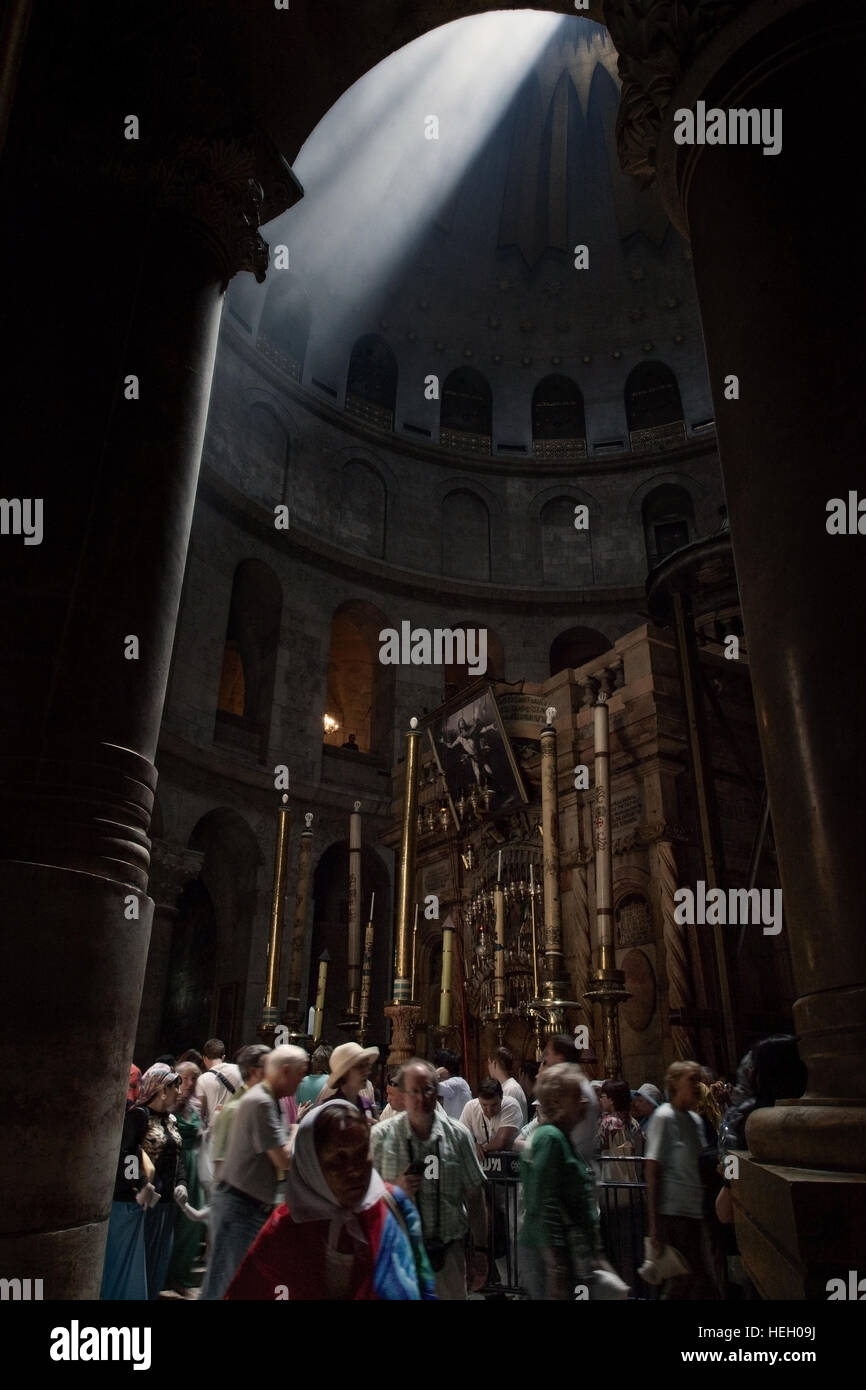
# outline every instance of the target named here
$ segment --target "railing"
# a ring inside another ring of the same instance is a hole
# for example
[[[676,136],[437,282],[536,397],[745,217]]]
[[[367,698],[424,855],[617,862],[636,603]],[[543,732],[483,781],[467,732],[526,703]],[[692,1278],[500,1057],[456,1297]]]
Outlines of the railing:
[[[685,422],[677,421],[663,425],[631,431],[629,437],[631,449],[636,452],[649,452],[663,450],[671,445],[685,442],[686,438]]]
[[[394,422],[394,415],[392,411],[381,405],[347,392],[345,399],[345,408],[346,412],[385,432],[393,432]]]
[[[490,455],[492,451],[492,444],[491,435],[481,434],[445,428],[440,428],[440,446],[453,450],[457,452]]]
[[[630,1298],[641,1301],[658,1299],[659,1289],[646,1286],[636,1273],[644,1258],[643,1243],[648,1230],[646,1184],[644,1180],[642,1158],[605,1156],[601,1161],[602,1178],[597,1187],[602,1247],[608,1261],[630,1287]],[[501,1152],[487,1156],[483,1164],[487,1180],[486,1194],[488,1210],[490,1266],[489,1282],[480,1292],[486,1297],[527,1296],[520,1274],[518,1233],[522,1218],[519,1153]]]
[[[267,358],[280,368],[295,381],[300,383],[302,366],[298,360],[277,347],[265,337],[260,337],[257,344],[259,351]]]
[[[587,458],[587,447],[586,438],[569,438],[533,439],[532,450],[534,457],[545,460]]]

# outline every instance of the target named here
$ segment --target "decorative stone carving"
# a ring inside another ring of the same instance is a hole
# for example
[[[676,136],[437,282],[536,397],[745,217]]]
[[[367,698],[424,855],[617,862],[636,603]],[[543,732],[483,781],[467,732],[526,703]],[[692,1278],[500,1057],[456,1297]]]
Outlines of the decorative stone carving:
[[[159,906],[174,908],[186,882],[199,876],[205,854],[163,840],[155,839],[152,845],[148,893]]]
[[[724,25],[746,6],[749,0],[604,0],[605,21],[619,55],[618,69],[623,84],[617,122],[617,139],[621,166],[625,172],[637,175],[645,185],[654,179],[659,131],[674,88],[696,55]]]

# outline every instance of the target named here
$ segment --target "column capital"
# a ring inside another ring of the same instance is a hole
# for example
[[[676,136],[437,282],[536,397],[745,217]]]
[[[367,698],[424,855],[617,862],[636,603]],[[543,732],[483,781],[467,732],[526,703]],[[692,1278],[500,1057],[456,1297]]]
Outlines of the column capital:
[[[617,137],[621,167],[626,172],[640,177],[646,185],[655,179],[661,127],[673,93],[685,69],[720,29],[748,5],[752,0],[604,0],[604,18],[618,53],[618,70],[623,84],[617,124]]]
[[[204,242],[221,276],[223,289],[239,271],[249,271],[262,284],[268,268],[269,248],[257,228],[296,203],[304,192],[288,164],[260,131],[186,132],[170,142],[150,144],[131,142],[129,147],[100,161],[95,172],[104,195],[130,205],[145,219],[172,220]]]

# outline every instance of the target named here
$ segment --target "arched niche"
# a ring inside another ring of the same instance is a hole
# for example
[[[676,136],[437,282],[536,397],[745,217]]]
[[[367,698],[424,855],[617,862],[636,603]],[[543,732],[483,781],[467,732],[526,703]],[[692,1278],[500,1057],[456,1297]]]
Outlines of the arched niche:
[[[379,633],[390,625],[386,615],[366,601],[354,600],[341,604],[332,617],[329,653],[326,719],[323,737],[326,745],[339,748],[355,733],[358,750],[390,762],[393,736],[394,668],[379,661],[380,640]],[[328,720],[333,721],[337,727],[328,727]]]
[[[536,385],[532,401],[532,422],[533,454],[539,458],[586,457],[586,428],[583,395],[577,383],[564,375],[554,374],[546,377]]]
[[[370,463],[362,459],[351,459],[344,465],[341,476],[340,497],[339,532],[340,540],[352,549],[377,558],[385,556],[387,516],[387,490],[381,475]]]
[[[319,959],[326,949],[329,955],[322,1040],[335,1045],[347,1039],[338,1026],[348,1006],[348,841],[342,840],[329,845],[320,858],[313,876],[313,925],[306,991],[305,1009],[315,1004]],[[383,1011],[391,990],[391,885],[389,873],[379,856],[368,844],[362,846],[360,891],[362,944],[369,914],[371,896],[375,893],[369,1046],[386,1040],[386,1026]]]
[[[594,581],[592,547],[591,511],[589,527],[576,529],[576,507],[582,505],[572,497],[565,495],[547,500],[540,513],[541,541],[543,582],[547,585],[573,589],[592,585]]]
[[[382,430],[393,431],[398,377],[397,359],[388,344],[379,335],[369,334],[358,339],[352,349],[348,368],[345,404],[346,411]]]
[[[491,576],[490,551],[490,519],[486,502],[475,493],[467,489],[455,489],[444,496],[442,504],[442,532],[441,537],[442,573],[452,577],[489,581]]]
[[[272,707],[282,608],[282,589],[276,574],[261,561],[249,559],[241,562],[235,572],[228,618],[215,724],[214,741],[254,755],[261,761],[266,761]]]
[[[311,324],[312,312],[305,288],[291,271],[281,270],[268,276],[266,300],[259,327],[258,348],[272,361],[298,382],[302,380],[305,359]]]
[[[643,500],[642,513],[648,565],[651,569],[668,555],[688,544],[695,536],[694,502],[685,487],[674,484],[662,484],[649,493]]]
[[[190,836],[188,848],[203,856],[199,874],[185,883],[177,900],[160,1030],[160,1051],[183,1050],[192,1046],[199,1048],[209,1036],[219,1036],[226,1044],[228,1056],[242,1043],[244,994],[247,980],[252,926],[256,907],[256,879],[262,854],[256,837],[246,820],[231,808],[219,807],[201,816]]]
[[[485,377],[473,368],[466,366],[455,369],[450,373],[443,384],[440,411],[440,442],[444,447],[464,452],[490,454],[492,437],[492,391]]]
[[[566,629],[554,639],[550,649],[550,674],[554,675],[564,670],[576,669],[604,654],[611,649],[612,643],[605,635],[595,629],[579,626]]]
[[[631,447],[636,450],[657,449],[675,445],[686,438],[682,402],[676,377],[672,369],[659,361],[647,361],[638,364],[630,373],[625,383],[625,403]]]

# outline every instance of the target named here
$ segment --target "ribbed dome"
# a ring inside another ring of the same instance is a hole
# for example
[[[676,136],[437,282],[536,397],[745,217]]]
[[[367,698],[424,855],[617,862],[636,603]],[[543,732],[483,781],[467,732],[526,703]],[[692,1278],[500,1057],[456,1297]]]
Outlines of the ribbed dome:
[[[712,416],[699,315],[687,246],[668,221],[656,194],[620,172],[616,159],[617,56],[606,28],[586,19],[517,11],[463,20],[430,33],[377,66],[346,93],[310,136],[295,166],[306,192],[302,201],[265,230],[272,247],[289,247],[289,270],[271,270],[266,286],[232,291],[259,333],[299,364],[301,379],[374,406],[390,401],[394,430],[418,429],[436,443],[449,409],[425,396],[424,380],[434,373],[442,390],[451,372],[470,368],[452,382],[453,428],[483,435],[485,387],[493,448],[527,445],[540,431],[530,423],[538,383],[544,407],[585,400],[588,448],[622,434],[627,377],[640,363],[662,363],[676,376],[687,427]],[[575,268],[576,247],[587,247],[588,269]]]

